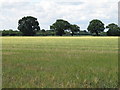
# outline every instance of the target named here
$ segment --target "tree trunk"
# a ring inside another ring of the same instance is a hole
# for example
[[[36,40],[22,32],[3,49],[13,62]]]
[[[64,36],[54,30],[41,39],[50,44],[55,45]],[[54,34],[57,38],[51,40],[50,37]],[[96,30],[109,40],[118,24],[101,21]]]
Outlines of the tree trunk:
[[[99,34],[100,33],[96,32],[96,35],[99,36]]]
[[[74,33],[73,31],[71,35],[72,35],[73,37]]]

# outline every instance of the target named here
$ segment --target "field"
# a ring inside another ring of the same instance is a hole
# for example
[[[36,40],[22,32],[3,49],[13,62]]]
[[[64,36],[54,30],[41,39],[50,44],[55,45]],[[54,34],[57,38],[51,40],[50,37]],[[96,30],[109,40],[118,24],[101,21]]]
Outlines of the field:
[[[2,52],[3,58],[3,69],[2,67],[3,73],[3,88],[116,88],[118,85],[118,37],[2,37],[3,43],[2,42],[3,48]]]

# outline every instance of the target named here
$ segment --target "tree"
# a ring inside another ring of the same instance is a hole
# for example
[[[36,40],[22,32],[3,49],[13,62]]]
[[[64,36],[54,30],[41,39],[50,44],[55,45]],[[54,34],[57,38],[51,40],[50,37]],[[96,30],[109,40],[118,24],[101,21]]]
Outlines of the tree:
[[[62,36],[64,33],[64,31],[70,28],[70,23],[67,21],[60,19],[56,20],[56,21],[52,26],[51,24],[50,29],[55,31],[56,33],[56,35]]]
[[[70,28],[70,29],[72,33],[71,35],[73,36],[75,32],[76,32],[80,31],[80,27],[74,24],[73,26],[71,23]]]
[[[99,33],[103,32],[105,28],[103,23],[101,23],[103,22],[97,19],[95,19],[91,21],[87,29],[89,30],[87,31],[90,31],[92,33],[96,33],[97,36],[99,36]]]
[[[45,29],[42,29],[41,32],[46,32]]]
[[[107,35],[110,36],[120,36],[120,27],[117,26],[119,25],[112,23],[107,26],[105,27],[109,29],[107,32]]]
[[[23,34],[25,36],[32,36],[36,34],[36,32],[40,30],[39,23],[37,20],[37,18],[30,16],[26,16],[28,17],[24,17],[18,21],[18,30],[20,30]]]

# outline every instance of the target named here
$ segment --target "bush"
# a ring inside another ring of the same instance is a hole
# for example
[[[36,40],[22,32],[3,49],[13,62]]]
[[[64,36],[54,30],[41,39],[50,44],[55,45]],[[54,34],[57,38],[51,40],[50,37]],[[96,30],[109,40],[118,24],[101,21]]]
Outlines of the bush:
[[[2,32],[2,36],[22,36],[22,32],[18,31],[8,30],[3,30]]]

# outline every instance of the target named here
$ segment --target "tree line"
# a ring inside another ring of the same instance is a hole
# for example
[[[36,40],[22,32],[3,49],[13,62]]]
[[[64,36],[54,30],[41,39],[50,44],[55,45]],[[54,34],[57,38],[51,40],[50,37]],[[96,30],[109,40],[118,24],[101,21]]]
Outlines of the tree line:
[[[37,18],[31,16],[27,16],[25,17],[24,17],[18,21],[18,29],[19,31],[15,30],[17,31],[11,30],[3,30],[2,33],[3,36],[64,36],[62,35],[69,36],[78,35],[78,36],[82,35],[86,35],[103,36],[120,36],[120,28],[117,24],[113,23],[110,24],[105,27],[104,23],[100,20],[96,19],[91,20],[87,28],[87,30],[85,30],[81,31],[79,26],[75,24],[72,24],[65,20],[61,19],[56,20],[56,22],[51,25],[50,26],[50,30],[40,29],[39,22],[38,23]],[[108,29],[108,31],[106,32],[103,31],[106,29]]]

